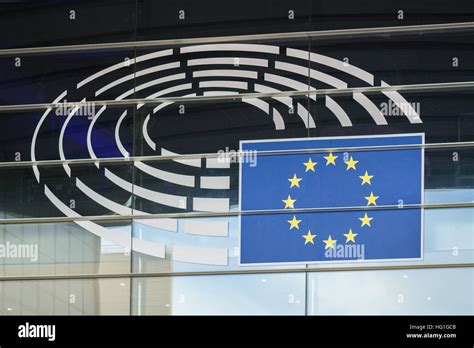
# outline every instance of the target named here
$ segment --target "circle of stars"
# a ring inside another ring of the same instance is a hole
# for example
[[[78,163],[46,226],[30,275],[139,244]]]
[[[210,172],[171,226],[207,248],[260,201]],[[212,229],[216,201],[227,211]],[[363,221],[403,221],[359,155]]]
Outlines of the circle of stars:
[[[369,228],[373,226],[371,224],[374,217],[369,216],[367,212],[365,212],[363,217],[358,218],[361,223],[360,228],[363,229],[364,227]],[[301,188],[302,180],[304,183],[302,176],[300,179],[295,173],[292,178],[289,178],[290,186],[292,190]],[[360,162],[351,156],[344,162],[346,166],[346,171],[352,170],[357,171],[356,165]],[[315,239],[318,234],[312,234],[311,230],[308,230],[307,233],[302,235],[304,239],[304,245],[310,244],[315,245]],[[316,173],[316,166],[319,162],[313,162],[312,158],[309,158],[308,161],[303,163],[305,167],[305,173],[312,172]],[[336,166],[336,161],[339,156],[335,156],[331,151],[327,156],[322,156],[326,160],[325,167]],[[366,169],[364,175],[360,175],[361,182],[361,186],[367,185],[371,186],[374,175],[370,175]],[[346,238],[345,243],[356,243],[356,238],[359,234],[352,231],[350,227],[348,232],[342,235]],[[295,209],[295,204],[297,200],[292,198],[290,193],[287,198],[282,200],[284,204],[284,209]],[[327,238],[323,242],[325,245],[325,250],[331,248],[335,249],[337,241],[330,233]],[[299,225],[302,221],[297,218],[294,214],[292,219],[287,221],[289,224],[289,230],[300,230]],[[378,197],[371,191],[369,196],[364,197],[367,202],[367,206],[376,206]]]

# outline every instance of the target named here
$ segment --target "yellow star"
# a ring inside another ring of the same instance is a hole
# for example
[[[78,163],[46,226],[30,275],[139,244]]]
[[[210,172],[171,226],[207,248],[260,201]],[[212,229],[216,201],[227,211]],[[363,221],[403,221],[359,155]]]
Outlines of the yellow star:
[[[347,242],[351,241],[355,243],[355,239],[354,238],[359,234],[354,234],[350,228],[349,233],[345,234],[343,234],[346,238],[346,242],[344,243],[349,243]]]
[[[296,199],[292,199],[290,195],[287,196],[289,197],[285,200],[281,200],[285,203],[285,207],[284,209],[290,208],[294,209],[294,204],[296,201]]]
[[[325,244],[325,249],[332,248],[334,249],[335,247],[335,243],[336,245],[337,240],[333,240],[331,237],[331,235],[330,234],[327,240],[323,240],[323,241]]]
[[[336,165],[335,160],[336,158],[337,160],[338,156],[333,156],[332,152],[330,152],[329,156],[323,156],[327,161],[326,166],[328,166],[330,164]]]
[[[351,156],[349,160],[350,161],[345,161],[346,165],[347,163],[347,168],[346,170],[352,169],[356,170],[356,169],[355,165],[360,161],[355,161],[352,156]]]
[[[303,179],[301,178],[297,178],[296,174],[294,174],[293,178],[287,180],[291,183],[290,189],[291,188],[295,186],[299,188],[299,182]]]
[[[366,197],[363,197],[368,201],[367,206],[372,205],[370,204],[376,205],[376,201],[379,197],[380,196],[375,196],[374,197],[373,192],[371,192],[370,196]]]
[[[312,161],[311,157],[308,161],[308,162],[303,163],[306,167],[305,173],[306,172],[310,170],[314,172],[315,172],[314,166],[318,163],[316,162],[312,162]]]
[[[370,227],[371,227],[371,220],[373,220],[373,217],[369,217],[366,212],[364,216],[365,217],[359,218],[358,219],[362,221],[361,227],[365,226],[366,225]]]
[[[303,220],[297,220],[295,215],[294,217],[293,215],[293,219],[291,220],[286,221],[289,223],[290,223],[290,230],[294,228],[299,229],[299,223]]]
[[[316,236],[317,235],[313,235],[312,236],[311,231],[307,231],[309,232],[305,235],[302,235],[303,238],[305,238],[305,246],[308,243],[310,243],[314,245],[314,241],[313,240]]]
[[[375,176],[368,175],[368,173],[366,170],[365,173],[363,176],[359,176],[362,180],[362,184],[360,185],[364,185],[365,183],[369,183],[367,184],[371,185],[371,179]]]

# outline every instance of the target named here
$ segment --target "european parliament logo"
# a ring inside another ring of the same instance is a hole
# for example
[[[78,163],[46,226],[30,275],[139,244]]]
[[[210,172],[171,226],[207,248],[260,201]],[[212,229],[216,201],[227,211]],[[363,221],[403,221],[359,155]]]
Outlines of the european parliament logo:
[[[422,222],[424,142],[424,134],[403,134],[397,135],[363,136],[252,141],[241,142],[241,152],[258,151],[258,165],[253,167],[246,163],[241,163],[241,173],[240,198],[242,214],[240,220],[241,264],[306,263],[344,261],[361,261],[421,259],[423,254]]]

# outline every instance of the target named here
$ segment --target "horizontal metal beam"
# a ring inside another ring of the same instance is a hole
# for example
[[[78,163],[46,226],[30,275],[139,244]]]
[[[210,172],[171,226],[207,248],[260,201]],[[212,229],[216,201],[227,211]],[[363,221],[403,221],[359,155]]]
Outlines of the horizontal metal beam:
[[[342,29],[332,30],[291,32],[242,35],[192,38],[121,42],[89,44],[54,46],[35,47],[4,49],[0,49],[0,57],[29,55],[36,54],[67,53],[98,51],[103,51],[152,48],[176,46],[185,46],[202,44],[263,41],[278,41],[285,40],[289,41],[305,39],[314,39],[321,40],[325,39],[352,38],[377,35],[420,34],[425,34],[449,31],[465,30],[474,28],[474,22],[461,22],[459,23],[448,23],[385,27]]]
[[[261,274],[281,274],[310,273],[346,272],[369,271],[383,271],[406,270],[437,269],[470,268],[474,267],[474,263],[453,263],[449,264],[422,264],[400,265],[366,266],[356,266],[322,267],[318,268],[314,267],[300,268],[266,269],[245,269],[218,271],[175,272],[157,272],[135,273],[97,274],[34,275],[8,276],[0,277],[0,281],[38,281],[71,280],[113,279],[134,278],[152,278],[177,277],[215,276]]]
[[[474,208],[474,202],[456,202],[452,203],[411,204],[400,205],[360,206],[325,207],[309,208],[253,210],[239,210],[224,212],[194,212],[172,213],[125,215],[103,215],[89,216],[69,217],[65,216],[57,217],[25,218],[16,218],[0,219],[0,225],[30,224],[49,223],[64,223],[80,221],[113,222],[131,222],[135,220],[143,220],[173,218],[201,218],[224,217],[235,217],[247,215],[280,214],[318,213],[337,212],[360,211],[367,212],[377,210],[429,209]]]
[[[245,99],[257,99],[270,98],[293,97],[328,96],[351,96],[355,93],[373,94],[392,91],[401,92],[408,92],[425,93],[441,91],[445,92],[474,89],[474,81],[466,81],[464,82],[455,82],[435,83],[381,86],[342,88],[336,88],[312,90],[304,90],[261,93],[241,93],[234,95],[219,95],[182,97],[144,98],[135,98],[119,100],[110,100],[68,101],[67,104],[73,104],[78,107],[94,105],[97,106],[122,107],[134,107],[141,104],[149,106],[158,105],[164,103],[178,103],[185,104],[189,103],[222,102],[239,102]],[[64,107],[64,103],[47,103],[4,105],[0,105],[0,113],[20,112],[53,109]]]
[[[77,165],[97,163],[124,164],[130,165],[135,162],[145,162],[164,161],[194,159],[209,158],[221,158],[225,161],[232,162],[233,157],[237,163],[239,158],[244,158],[249,155],[249,151],[236,151],[233,153],[212,153],[184,154],[161,156],[138,156],[124,157],[102,158],[92,159],[92,158],[61,160],[20,161],[16,162],[12,161],[4,162],[0,162],[0,168],[7,168],[41,166],[53,166],[66,164],[71,165]],[[439,143],[417,144],[395,145],[364,146],[325,148],[314,148],[294,150],[276,150],[256,151],[252,153],[258,156],[291,155],[325,153],[329,151],[336,152],[375,151],[404,150],[421,149],[461,149],[474,147],[474,141],[468,141],[466,142],[453,142]],[[224,156],[227,156],[227,161]]]

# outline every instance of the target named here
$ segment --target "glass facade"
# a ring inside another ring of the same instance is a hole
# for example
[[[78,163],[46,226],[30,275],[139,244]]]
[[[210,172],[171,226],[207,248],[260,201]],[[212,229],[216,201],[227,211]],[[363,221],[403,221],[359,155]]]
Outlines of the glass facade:
[[[436,0],[429,9],[404,0],[392,6],[358,4],[346,0],[242,1],[104,1],[12,3],[0,4],[0,291],[0,315],[90,315],[274,314],[281,315],[394,314],[474,314],[474,75],[474,4],[466,0],[458,9]],[[241,141],[399,134],[424,133],[423,250],[422,260],[240,266],[240,216],[249,212],[241,210],[239,148]]]

